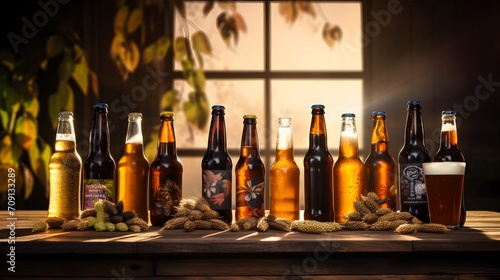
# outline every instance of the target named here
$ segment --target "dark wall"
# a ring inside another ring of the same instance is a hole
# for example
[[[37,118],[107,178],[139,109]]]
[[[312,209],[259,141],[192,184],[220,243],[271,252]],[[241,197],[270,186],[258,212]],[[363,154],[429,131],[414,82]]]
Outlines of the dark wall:
[[[407,100],[422,100],[423,110],[426,144],[432,155],[437,151],[439,143],[440,115],[441,111],[448,108],[457,110],[459,145],[465,156],[467,164],[466,179],[466,205],[469,210],[478,209],[500,210],[500,116],[498,112],[500,101],[500,5],[498,1],[405,0],[393,1],[364,1],[365,33],[369,35],[369,41],[366,47],[366,68],[368,75],[365,89],[366,93],[366,113],[370,114],[374,110],[387,110],[391,153],[396,160],[402,146],[406,114]]]

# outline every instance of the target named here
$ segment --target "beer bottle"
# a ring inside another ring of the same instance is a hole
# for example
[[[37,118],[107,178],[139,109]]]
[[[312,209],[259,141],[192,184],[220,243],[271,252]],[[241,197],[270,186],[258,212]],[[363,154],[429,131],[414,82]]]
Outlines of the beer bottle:
[[[465,162],[465,158],[458,147],[458,140],[456,124],[456,112],[451,110],[442,111],[442,121],[440,141],[440,147],[433,159],[435,161],[450,161]],[[464,196],[462,196],[462,204],[460,218],[460,227],[464,226],[466,219],[466,210],[464,202]]]
[[[71,220],[79,217],[80,205],[80,192],[81,182],[82,162],[80,157],[76,150],[76,142],[73,121],[73,112],[59,112],[59,120],[56,133],[55,148],[54,152],[51,157],[49,163],[49,185],[50,191],[49,200],[48,217],[57,217]]]
[[[373,114],[373,127],[371,139],[371,148],[370,153],[365,162],[367,186],[367,191],[374,192],[378,195],[380,199],[386,201],[385,203],[381,204],[381,208],[389,208],[394,211],[396,211],[397,198],[396,173],[396,164],[394,158],[389,154],[388,139],[388,135],[385,122],[386,117],[386,113],[382,111],[375,111]]]
[[[107,115],[109,106],[105,103],[98,103],[93,106],[94,112],[94,118],[90,134],[89,147],[90,152],[83,166],[82,210],[93,208],[96,201],[103,200],[115,201],[115,178],[116,164],[110,153],[110,139]]]
[[[299,209],[300,171],[294,159],[293,140],[291,122],[291,118],[279,118],[279,125],[276,146],[276,158],[270,169],[270,214],[276,217],[285,218],[289,220],[299,220]]]
[[[422,167],[422,162],[430,162],[431,158],[429,153],[425,146],[424,139],[424,129],[421,114],[421,101],[409,101],[404,140],[404,145],[399,154],[398,161],[398,171],[399,181],[398,194],[400,201],[402,211],[408,211],[422,221],[425,222],[430,222],[428,210],[426,189]]]
[[[243,123],[244,124],[241,142],[241,149],[240,156],[235,169],[236,181],[236,220],[249,217],[263,217],[265,213],[264,205],[265,189],[265,167],[260,158],[259,151],[258,138],[256,126],[256,115],[245,115]]]
[[[125,210],[134,210],[139,216],[147,221],[148,217],[148,206],[147,208],[148,198],[147,194],[148,189],[149,163],[144,155],[142,129],[141,125],[142,121],[142,114],[133,112],[128,115],[128,125],[125,146],[125,150],[123,155],[119,161],[117,169],[117,200],[122,200],[124,203]]]
[[[345,222],[348,214],[357,210],[354,207],[354,202],[360,200],[363,193],[365,193],[365,170],[363,162],[359,158],[358,140],[355,122],[355,114],[349,113],[341,114],[341,130],[339,150],[339,156],[334,166],[334,209],[336,222]]]
[[[212,107],[212,116],[208,141],[207,149],[201,163],[202,173],[202,196],[210,203],[210,208],[218,212],[222,220],[229,224],[232,222],[232,191],[232,161],[227,151],[225,122],[224,113],[225,107],[217,104]]]
[[[159,131],[157,155],[150,165],[149,195],[150,221],[153,226],[163,226],[176,212],[175,208],[179,203],[182,197],[182,181],[183,167],[177,156],[176,144],[174,128],[174,113],[169,111],[165,111],[160,114],[161,124]]]
[[[323,105],[312,105],[312,118],[310,127],[309,144],[309,148],[304,158],[304,178],[305,188],[304,192],[305,198],[304,220],[315,220],[325,222],[330,222],[334,221],[333,186],[333,169],[334,161],[327,147],[327,133],[324,115],[325,113]]]

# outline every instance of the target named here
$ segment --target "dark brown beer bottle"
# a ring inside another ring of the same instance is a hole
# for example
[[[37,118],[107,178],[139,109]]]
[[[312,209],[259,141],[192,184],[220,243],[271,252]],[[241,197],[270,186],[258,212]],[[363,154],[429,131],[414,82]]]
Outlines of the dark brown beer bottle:
[[[256,115],[245,115],[243,123],[244,124],[241,142],[241,149],[240,156],[235,169],[236,181],[236,220],[249,217],[263,217],[265,213],[264,205],[265,191],[265,167],[260,157],[259,152],[258,138],[256,124]]]
[[[222,220],[229,224],[232,222],[232,161],[227,150],[224,106],[218,105],[212,106],[212,117],[210,127],[207,149],[201,163],[202,173],[202,196],[210,203],[210,208],[218,212]]]
[[[304,220],[315,220],[325,222],[330,222],[334,221],[333,186],[333,169],[334,161],[327,147],[327,133],[324,115],[325,113],[323,105],[312,105],[312,116],[309,139],[309,148],[305,156],[304,161],[305,205],[304,216]]]
[[[59,120],[56,133],[55,148],[54,152],[51,157],[49,163],[49,181],[50,191],[49,200],[48,217],[57,217],[71,220],[79,217],[80,205],[80,199],[82,172],[82,162],[80,157],[76,150],[76,143],[73,122],[73,112],[59,112]]]
[[[442,112],[442,121],[440,141],[440,147],[435,156],[434,157],[434,162],[444,161],[448,161],[465,162],[465,159],[463,155],[458,146],[458,139],[456,123],[456,112],[451,110],[447,110]],[[464,196],[462,196],[462,203],[460,217],[460,227],[464,226],[466,219],[466,210],[464,202]]]
[[[125,144],[125,150],[123,156],[120,158],[117,169],[117,200],[122,200],[124,203],[124,210],[133,210],[143,219],[147,221],[148,217],[148,209],[147,205],[148,201],[148,189],[149,163],[144,155],[142,128],[142,114],[134,112],[128,115],[128,126]]]
[[[428,223],[430,220],[428,211],[426,190],[422,166],[422,162],[430,162],[431,158],[429,153],[425,146],[424,139],[424,129],[421,114],[421,101],[408,101],[408,111],[405,132],[404,145],[399,154],[398,161],[398,170],[399,182],[398,193],[402,211],[407,211],[422,221]]]
[[[339,150],[339,156],[334,166],[334,209],[336,222],[345,222],[347,214],[355,212],[354,202],[361,200],[361,195],[365,193],[365,170],[363,162],[359,159],[359,153],[357,132],[355,122],[355,114],[349,113],[341,115],[341,130]]]
[[[108,200],[115,203],[115,178],[116,164],[110,153],[110,141],[109,128],[107,116],[109,106],[105,103],[98,103],[93,106],[94,110],[94,118],[90,134],[89,147],[90,152],[83,166],[82,202],[82,210],[93,208],[96,201],[101,200]]]
[[[182,181],[183,167],[177,156],[176,144],[174,128],[174,113],[169,111],[160,113],[161,125],[159,130],[157,154],[150,166],[149,194],[150,221],[153,226],[163,226],[176,212],[175,208],[179,203],[182,197]]]
[[[270,169],[270,214],[280,218],[284,218],[290,220],[298,220],[300,217],[299,195],[300,187],[300,171],[294,159],[293,140],[291,122],[291,118],[279,118],[279,123],[276,147],[276,158]]]
[[[370,153],[365,162],[367,185],[367,191],[374,192],[378,195],[380,199],[388,201],[380,205],[383,208],[389,208],[395,212],[397,209],[397,187],[395,183],[396,181],[396,164],[394,159],[389,153],[389,146],[388,135],[385,122],[386,117],[386,113],[382,111],[375,111],[373,114],[373,127],[371,139],[371,148]]]

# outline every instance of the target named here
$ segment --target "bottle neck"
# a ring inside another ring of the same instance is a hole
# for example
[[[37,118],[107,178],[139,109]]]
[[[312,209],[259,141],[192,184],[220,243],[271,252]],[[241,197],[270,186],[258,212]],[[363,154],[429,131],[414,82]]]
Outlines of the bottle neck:
[[[407,120],[405,132],[405,145],[424,145],[424,130],[421,115],[420,108],[414,108],[410,107],[408,110]]]
[[[208,150],[216,151],[220,151],[227,152],[226,135],[225,122],[223,114],[213,114],[210,127],[210,132],[207,146]]]
[[[326,126],[325,122],[324,115],[320,113],[316,113],[316,115],[313,111],[313,113],[310,130],[309,148],[312,149],[321,148],[327,150],[327,137]]]
[[[380,116],[376,116],[374,119],[374,125],[372,133],[371,142],[371,152],[374,153],[380,154],[384,153],[388,153],[388,136],[384,118]]]
[[[441,148],[449,149],[453,148],[457,148],[458,150],[458,138],[455,120],[455,116],[451,115],[451,116],[444,115],[442,119],[441,133],[440,144]]]
[[[244,123],[244,125],[241,144],[241,156],[245,156],[259,157],[259,148],[257,131],[255,122],[251,122],[247,123]]]
[[[292,159],[294,158],[293,151],[293,139],[292,130],[290,126],[285,127],[281,126],[278,129],[277,141],[276,146],[276,159]]]
[[[94,120],[90,137],[90,145],[91,153],[101,153],[110,154],[110,139],[108,122],[107,117],[107,113],[103,112],[96,112]]]
[[[142,129],[141,125],[142,121],[140,120],[129,120],[127,131],[126,140],[126,144],[132,144],[130,143],[137,144],[143,144],[143,140]]]
[[[339,157],[344,158],[357,157],[359,156],[358,141],[357,133],[355,123],[353,118],[347,118],[342,121],[341,128],[340,142],[339,153]]]
[[[161,155],[176,155],[176,145],[174,128],[172,119],[165,119],[167,120],[162,120],[162,125],[161,123],[160,130],[158,140],[158,153]]]

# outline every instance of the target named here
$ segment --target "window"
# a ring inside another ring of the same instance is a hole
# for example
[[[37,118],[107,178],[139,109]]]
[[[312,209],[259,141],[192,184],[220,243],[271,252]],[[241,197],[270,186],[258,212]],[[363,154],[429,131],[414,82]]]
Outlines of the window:
[[[213,55],[204,59],[204,67],[206,78],[206,92],[210,105],[219,104],[226,106],[226,123],[228,148],[233,160],[233,169],[238,161],[242,129],[243,114],[253,114],[257,117],[261,156],[268,171],[274,160],[274,156],[278,117],[287,116],[292,118],[294,138],[295,159],[303,175],[303,159],[308,147],[308,136],[311,117],[311,104],[322,104],[326,106],[326,122],[328,130],[328,145],[333,157],[337,159],[340,133],[340,115],[349,112],[357,114],[357,127],[363,127],[363,54],[361,46],[362,8],[360,1],[342,2],[311,2],[312,13],[300,11],[293,23],[288,20],[284,1],[246,1],[236,3],[236,10],[245,20],[247,32],[239,34],[238,42],[228,47],[221,37],[215,24],[217,16],[225,10],[216,5],[206,17],[202,11],[205,2],[186,2],[189,33],[202,29],[210,39]],[[176,116],[176,133],[180,158],[184,166],[183,196],[199,196],[201,191],[201,161],[207,145],[208,126],[204,129],[189,129],[181,111]],[[323,38],[323,29],[326,23],[340,27],[342,38],[330,47]],[[191,89],[182,79],[181,65],[174,63],[174,85],[185,99]],[[180,16],[175,16],[174,36],[185,35]],[[363,130],[358,128],[359,146],[363,149]],[[304,201],[301,193],[301,206]]]

